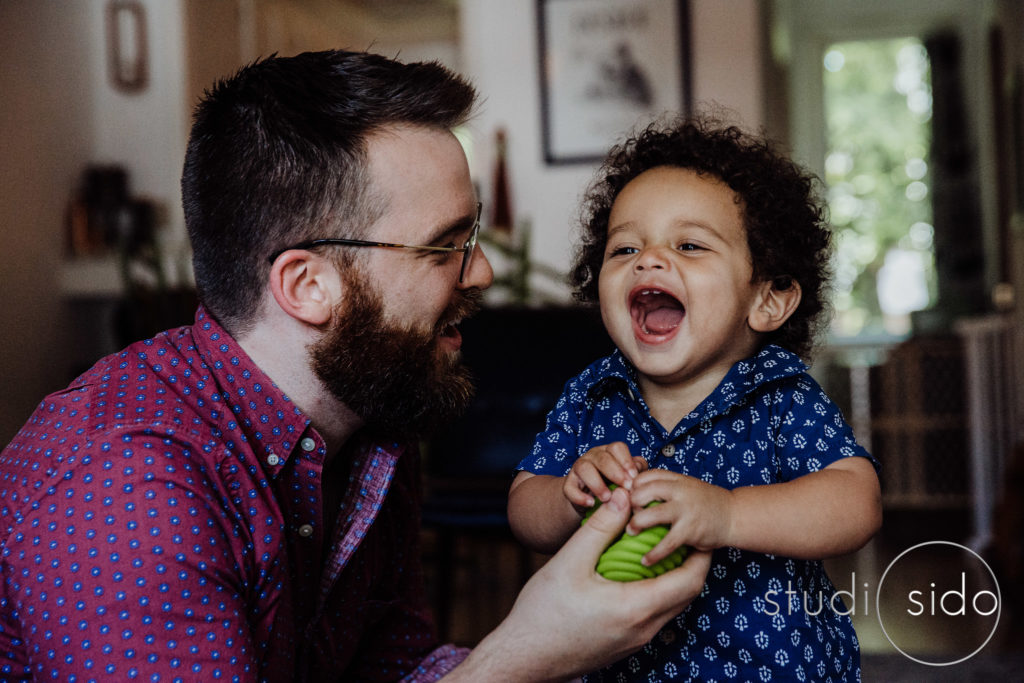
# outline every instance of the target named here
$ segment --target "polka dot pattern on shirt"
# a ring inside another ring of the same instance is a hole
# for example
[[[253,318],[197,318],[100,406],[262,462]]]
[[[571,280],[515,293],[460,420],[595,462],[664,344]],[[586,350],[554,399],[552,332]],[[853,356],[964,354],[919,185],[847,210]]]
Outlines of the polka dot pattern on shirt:
[[[352,597],[390,589],[378,578],[381,563],[404,560],[376,552],[371,532],[377,520],[408,513],[387,504],[401,448],[366,445],[379,455],[353,476],[367,476],[365,503],[357,502],[348,524],[339,525],[335,552],[324,531],[321,487],[325,447],[309,420],[202,308],[194,325],[162,333],[102,360],[65,389],[46,398],[0,457],[0,515],[4,521],[0,550],[0,680],[149,681],[290,680],[304,667],[312,681],[338,673],[318,670],[317,652],[340,668],[358,660],[355,647],[368,625],[340,618],[342,604],[361,610]],[[374,653],[377,660],[410,675],[435,646],[421,595],[409,588],[408,609],[395,618],[408,625],[391,633],[406,642]],[[423,664],[423,680],[433,680],[460,661],[465,653],[449,648],[434,654],[435,664]],[[401,467],[403,486],[414,474]]]

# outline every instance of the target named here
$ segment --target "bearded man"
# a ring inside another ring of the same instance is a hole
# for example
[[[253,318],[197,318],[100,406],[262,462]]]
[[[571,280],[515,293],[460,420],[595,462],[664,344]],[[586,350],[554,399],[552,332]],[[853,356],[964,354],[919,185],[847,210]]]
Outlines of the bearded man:
[[[464,80],[437,64],[402,64],[373,54],[331,51],[258,61],[211,88],[196,109],[181,185],[200,305],[193,325],[164,332],[101,360],[63,391],[47,396],[0,457],[0,501],[5,527],[0,543],[0,676],[3,680],[290,681],[391,680],[557,680],[618,658],[641,645],[700,591],[709,560],[699,553],[681,569],[638,585],[609,583],[593,571],[599,553],[623,528],[629,515],[626,495],[617,495],[528,583],[508,618],[472,651],[437,643],[423,588],[419,552],[417,438],[465,407],[472,389],[459,360],[459,321],[472,313],[494,273],[476,242],[480,211],[464,154],[450,129],[467,119],[476,94]]]

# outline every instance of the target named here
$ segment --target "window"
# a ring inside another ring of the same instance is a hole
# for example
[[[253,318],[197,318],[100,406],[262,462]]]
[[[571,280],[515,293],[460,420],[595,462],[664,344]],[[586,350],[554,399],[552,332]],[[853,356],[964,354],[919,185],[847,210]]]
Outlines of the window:
[[[834,334],[839,337],[871,335],[905,335],[911,331],[911,313],[934,306],[937,292],[933,240],[933,227],[929,157],[932,109],[931,73],[927,50],[915,37],[833,43],[824,50],[823,85],[825,125],[825,158],[824,175],[836,241]]]

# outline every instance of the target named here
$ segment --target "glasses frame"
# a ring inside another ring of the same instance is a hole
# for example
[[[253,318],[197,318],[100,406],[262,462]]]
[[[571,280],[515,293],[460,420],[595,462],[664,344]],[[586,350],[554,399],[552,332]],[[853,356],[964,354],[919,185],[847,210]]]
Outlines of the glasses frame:
[[[343,238],[322,238],[304,241],[275,251],[270,256],[268,260],[271,265],[281,254],[290,250],[308,250],[323,246],[345,246],[391,248],[396,248],[436,252],[461,252],[463,255],[458,282],[462,284],[477,244],[482,210],[482,203],[478,201],[476,217],[468,238],[462,247],[445,247],[422,245],[411,245],[396,243]]]

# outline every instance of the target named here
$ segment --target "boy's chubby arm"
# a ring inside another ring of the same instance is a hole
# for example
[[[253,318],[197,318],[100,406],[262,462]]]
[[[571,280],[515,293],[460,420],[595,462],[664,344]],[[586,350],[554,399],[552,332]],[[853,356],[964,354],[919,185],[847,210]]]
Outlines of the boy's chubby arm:
[[[822,559],[852,552],[864,545],[880,529],[882,513],[879,482],[874,467],[867,458],[856,456],[843,458],[818,471],[781,483],[725,489],[688,476],[663,470],[651,470],[638,476],[634,483],[631,498],[635,511],[627,529],[631,534],[656,524],[673,525],[664,539],[645,556],[645,563],[654,564],[681,544],[710,549],[726,546],[802,559]],[[643,508],[653,500],[664,501],[661,505]]]
[[[565,477],[534,474],[524,471],[518,473],[509,490],[508,513],[511,529],[523,544],[538,552],[552,554],[566,541],[579,526],[584,513],[598,501],[607,502],[612,496],[609,483],[631,490],[633,478],[648,467],[643,457],[633,457],[627,445],[620,441],[592,447],[574,462],[570,471]]]
[[[537,475],[521,470],[514,479],[510,489],[508,501],[508,516],[510,525],[516,537],[526,546],[537,552],[552,554],[557,551],[580,525],[580,515],[562,492],[564,477],[548,475]]]

